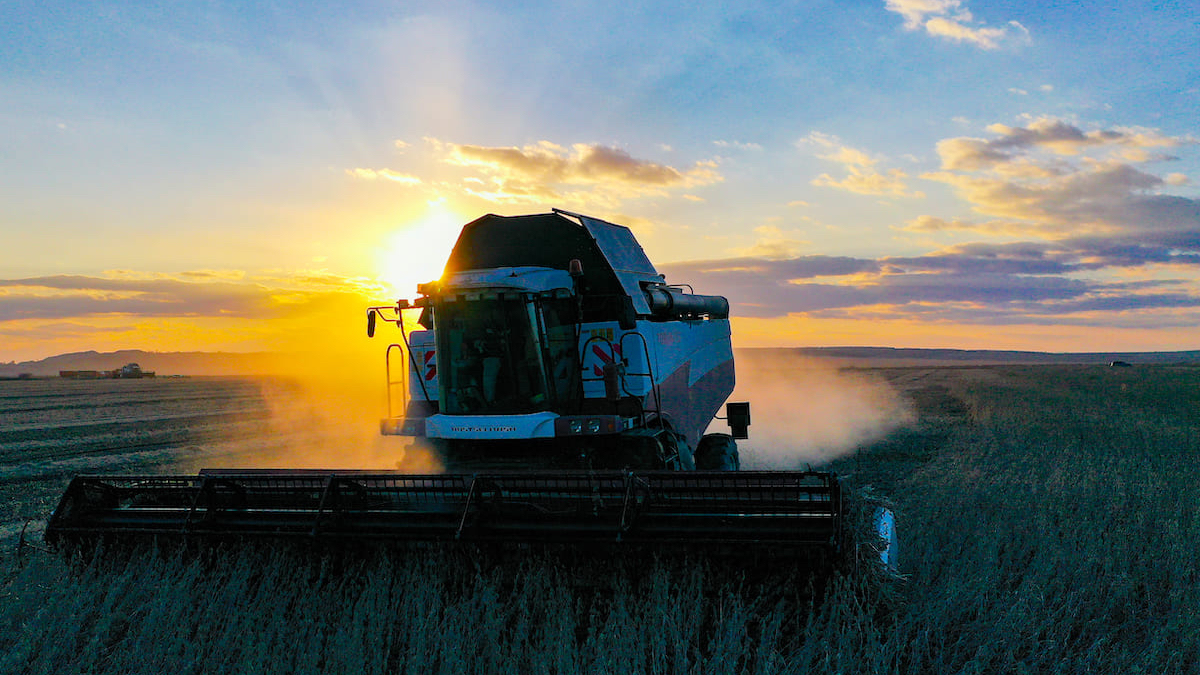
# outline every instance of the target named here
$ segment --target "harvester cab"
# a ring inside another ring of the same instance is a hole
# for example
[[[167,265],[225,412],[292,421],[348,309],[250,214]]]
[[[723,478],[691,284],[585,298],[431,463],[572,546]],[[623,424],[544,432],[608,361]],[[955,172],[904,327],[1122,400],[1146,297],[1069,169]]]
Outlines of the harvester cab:
[[[373,334],[377,318],[399,325],[403,339],[388,351],[405,355],[401,365],[388,360],[389,415],[381,421],[381,433],[422,439],[435,449],[447,468],[469,470],[509,466],[575,469],[733,469],[739,465],[733,436],[745,437],[749,420],[749,404],[731,404],[735,433],[704,436],[704,431],[734,388],[734,372],[726,298],[694,294],[689,287],[667,285],[627,228],[582,215],[559,211],[548,214],[512,217],[488,215],[466,224],[449,258],[442,280],[420,285],[417,300],[368,309],[368,333]],[[406,318],[416,326],[410,334]]]
[[[749,403],[729,402],[725,414],[731,433],[705,433],[735,386],[727,299],[665,283],[627,227],[556,209],[548,214],[507,217],[487,215],[464,226],[439,280],[418,286],[418,298],[367,309],[368,333],[374,335],[380,321],[394,323],[403,339],[386,347],[388,410],[380,432],[430,446],[443,462],[443,474],[414,475],[396,471],[206,469],[197,476],[76,476],[46,527],[48,542],[92,541],[100,537],[197,539],[261,537],[343,542],[369,540],[672,546],[711,545],[771,551],[818,551],[823,559],[843,549],[846,509],[838,476],[822,471],[741,471],[735,438],[746,438],[750,420]],[[894,565],[894,539],[880,551],[883,562]],[[893,533],[890,513],[878,532]]]

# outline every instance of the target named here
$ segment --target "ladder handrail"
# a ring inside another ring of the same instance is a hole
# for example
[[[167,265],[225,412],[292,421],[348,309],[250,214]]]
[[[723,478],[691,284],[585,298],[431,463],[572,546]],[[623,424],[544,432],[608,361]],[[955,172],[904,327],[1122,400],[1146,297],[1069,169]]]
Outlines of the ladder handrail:
[[[407,339],[405,346],[394,342],[388,346],[385,355],[385,363],[387,386],[387,415],[389,419],[395,417],[393,403],[393,387],[398,384],[402,385],[401,408],[402,414],[406,414],[408,405],[408,385],[407,385],[409,365],[406,361],[400,380],[392,380],[391,355],[393,348],[400,350],[403,356],[407,346]],[[407,352],[411,355],[411,348],[408,348]]]

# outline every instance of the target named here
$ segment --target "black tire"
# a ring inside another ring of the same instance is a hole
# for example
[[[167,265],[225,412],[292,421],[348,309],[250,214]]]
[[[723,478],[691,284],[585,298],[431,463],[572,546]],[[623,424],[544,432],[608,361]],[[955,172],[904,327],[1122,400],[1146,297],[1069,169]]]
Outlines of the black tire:
[[[731,435],[719,433],[704,435],[698,444],[694,455],[696,470],[725,471],[737,471],[740,467],[740,463],[736,443]]]

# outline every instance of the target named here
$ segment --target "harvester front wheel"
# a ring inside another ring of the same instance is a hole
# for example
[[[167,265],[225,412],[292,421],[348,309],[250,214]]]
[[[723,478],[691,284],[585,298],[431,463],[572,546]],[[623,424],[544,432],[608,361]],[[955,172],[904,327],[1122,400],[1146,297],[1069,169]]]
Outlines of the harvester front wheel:
[[[703,436],[698,444],[694,457],[697,470],[730,471],[736,471],[741,467],[736,443],[732,436],[728,434],[715,433]]]

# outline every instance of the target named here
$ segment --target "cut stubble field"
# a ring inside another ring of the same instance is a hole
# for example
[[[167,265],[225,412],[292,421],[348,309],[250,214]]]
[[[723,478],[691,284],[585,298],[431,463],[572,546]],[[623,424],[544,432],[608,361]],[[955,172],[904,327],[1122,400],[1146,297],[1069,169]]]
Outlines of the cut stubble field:
[[[0,672],[198,672],[296,673],[577,672],[750,673],[1195,672],[1200,662],[1200,561],[1200,367],[999,366],[993,367],[858,369],[840,376],[887,385],[906,405],[905,424],[846,453],[817,453],[860,494],[886,495],[896,505],[901,529],[903,579],[875,572],[864,546],[839,572],[815,588],[800,568],[753,576],[694,552],[649,561],[625,559],[619,552],[600,560],[518,551],[484,560],[456,550],[381,551],[349,558],[312,557],[299,550],[224,550],[201,554],[108,551],[84,563],[18,545],[20,528],[45,518],[72,473],[193,472],[202,466],[288,465],[290,444],[353,443],[355,435],[313,438],[303,425],[321,415],[279,382],[210,379],[128,382],[0,382],[0,604]],[[794,406],[819,401],[829,380],[795,372]],[[375,461],[384,462],[390,447],[373,446]],[[361,414],[370,429],[376,410]]]

